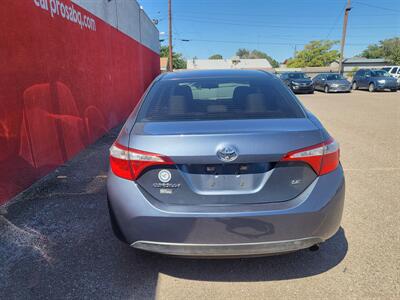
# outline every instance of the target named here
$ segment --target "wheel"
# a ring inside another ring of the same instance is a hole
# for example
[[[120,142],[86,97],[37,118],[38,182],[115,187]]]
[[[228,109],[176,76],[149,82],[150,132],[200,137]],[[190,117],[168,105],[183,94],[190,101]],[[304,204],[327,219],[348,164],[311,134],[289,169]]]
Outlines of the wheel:
[[[356,82],[354,81],[352,84],[352,90],[357,90],[358,88],[358,86]]]
[[[324,88],[324,92],[327,93],[329,93],[329,87],[327,84]]]
[[[370,83],[368,88],[369,92],[374,92],[375,91],[375,87],[374,83]]]
[[[391,92],[397,92],[397,89],[391,89]]]

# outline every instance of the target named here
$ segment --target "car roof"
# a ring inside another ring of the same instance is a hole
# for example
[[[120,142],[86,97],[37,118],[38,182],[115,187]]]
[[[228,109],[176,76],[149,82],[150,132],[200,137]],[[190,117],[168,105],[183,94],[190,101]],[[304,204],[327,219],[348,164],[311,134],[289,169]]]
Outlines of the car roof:
[[[160,79],[163,80],[187,79],[201,78],[205,78],[205,77],[209,78],[234,77],[247,77],[258,78],[273,77],[273,75],[265,71],[259,70],[246,70],[236,69],[234,70],[228,69],[226,70],[199,70],[181,71],[164,73]]]

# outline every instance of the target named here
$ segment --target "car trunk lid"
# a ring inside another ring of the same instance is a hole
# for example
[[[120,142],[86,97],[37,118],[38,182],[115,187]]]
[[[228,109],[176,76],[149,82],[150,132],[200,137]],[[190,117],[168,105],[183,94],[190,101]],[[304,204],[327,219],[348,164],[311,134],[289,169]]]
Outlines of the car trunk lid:
[[[210,121],[192,121],[136,123],[131,133],[130,148],[161,154],[170,157],[175,164],[166,166],[160,165],[147,169],[136,181],[148,196],[168,204],[195,205],[216,205],[273,202],[289,200],[297,196],[307,188],[317,176],[313,170],[307,164],[300,162],[280,162],[281,158],[288,152],[323,142],[320,130],[307,118],[294,118],[292,119],[281,119]],[[228,162],[221,161],[216,153],[225,147],[230,147],[236,150],[238,156],[234,161]]]

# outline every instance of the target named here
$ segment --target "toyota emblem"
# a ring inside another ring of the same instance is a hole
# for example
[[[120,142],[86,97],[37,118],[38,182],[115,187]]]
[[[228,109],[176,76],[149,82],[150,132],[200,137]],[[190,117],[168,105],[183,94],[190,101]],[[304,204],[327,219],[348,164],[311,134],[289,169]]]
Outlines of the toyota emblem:
[[[236,148],[232,146],[223,146],[223,147],[217,150],[217,156],[221,161],[226,162],[231,162],[237,159],[238,156],[238,152]]]

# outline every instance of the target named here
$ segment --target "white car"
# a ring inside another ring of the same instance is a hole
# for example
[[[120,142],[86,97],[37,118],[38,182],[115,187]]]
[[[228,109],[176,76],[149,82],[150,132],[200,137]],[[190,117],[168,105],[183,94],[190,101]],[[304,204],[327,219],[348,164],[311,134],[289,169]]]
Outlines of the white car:
[[[382,68],[382,69],[388,72],[391,76],[396,78],[397,79],[398,89],[400,89],[400,66],[389,66]]]

